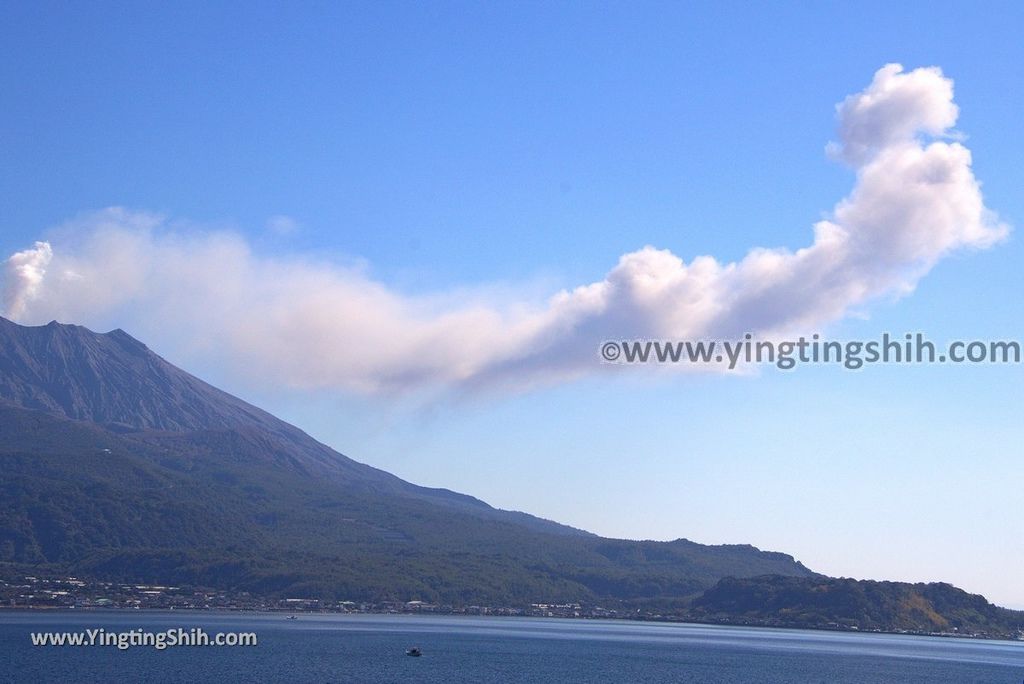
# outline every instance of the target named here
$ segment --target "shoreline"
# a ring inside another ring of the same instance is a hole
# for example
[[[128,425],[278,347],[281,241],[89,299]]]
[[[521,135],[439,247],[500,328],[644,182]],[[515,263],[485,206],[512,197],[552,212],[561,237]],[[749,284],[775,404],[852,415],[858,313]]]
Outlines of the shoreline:
[[[498,620],[534,620],[635,623],[650,625],[655,624],[704,627],[743,628],[826,633],[923,637],[977,641],[1000,641],[1012,644],[1024,644],[1024,634],[1014,636],[1004,635],[969,634],[947,632],[930,632],[907,630],[866,629],[820,626],[769,624],[753,622],[708,621],[651,617],[543,615],[535,614],[512,614],[499,612],[431,611],[402,611],[380,610],[351,611],[266,609],[221,607],[202,608],[184,607],[116,607],[90,606],[0,606],[0,614],[58,613],[137,614],[184,614],[207,615],[222,614],[239,615],[295,617],[361,616],[376,617],[380,616],[434,618],[484,618]]]

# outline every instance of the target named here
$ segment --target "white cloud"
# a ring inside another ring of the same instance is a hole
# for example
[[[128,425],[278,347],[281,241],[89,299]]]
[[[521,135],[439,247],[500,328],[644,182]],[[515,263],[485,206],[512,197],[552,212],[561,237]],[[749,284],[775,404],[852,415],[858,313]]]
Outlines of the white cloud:
[[[851,163],[858,164],[887,146],[914,139],[920,133],[938,137],[946,135],[955,124],[959,111],[953,100],[953,82],[945,77],[937,67],[917,69],[905,74],[901,65],[888,64],[877,72],[870,86],[862,92],[850,96],[837,106],[840,123],[839,132],[842,142],[834,151]]]
[[[148,214],[112,208],[70,223],[56,244],[48,273],[49,246],[42,243],[8,261],[7,308],[9,315],[33,323],[56,318],[90,325],[111,322],[150,339],[162,348],[205,357],[247,376],[299,388],[334,388],[370,392],[458,386],[543,383],[608,369],[597,360],[598,343],[603,339],[736,337],[746,332],[768,335],[813,330],[880,296],[907,294],[938,260],[955,249],[988,247],[1008,232],[984,206],[968,150],[952,134],[957,115],[951,82],[936,67],[905,72],[896,64],[879,69],[869,87],[837,106],[839,141],[829,149],[856,170],[856,186],[813,231],[813,243],[796,251],[757,248],[733,264],[702,255],[687,263],[670,252],[649,247],[624,255],[604,279],[534,302],[501,301],[464,292],[412,297],[395,291],[359,270],[309,259],[260,257],[239,234],[184,231]]]
[[[45,242],[36,242],[33,248],[15,253],[9,257],[5,264],[4,276],[3,302],[5,315],[14,320],[23,316],[28,305],[36,295],[45,277],[47,267],[53,256],[51,245]]]

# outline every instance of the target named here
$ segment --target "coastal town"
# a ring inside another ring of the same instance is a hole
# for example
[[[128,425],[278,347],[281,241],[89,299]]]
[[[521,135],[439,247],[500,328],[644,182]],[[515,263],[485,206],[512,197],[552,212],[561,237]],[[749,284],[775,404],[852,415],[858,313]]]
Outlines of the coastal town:
[[[341,600],[331,601],[308,598],[274,598],[258,597],[246,592],[229,592],[204,588],[167,586],[88,581],[76,577],[50,578],[25,576],[0,582],[0,609],[114,609],[251,611],[297,613],[406,613],[581,618],[628,618],[636,615],[596,606],[585,607],[578,603],[566,604],[533,604],[528,607],[458,606],[443,605],[419,600],[374,602]]]

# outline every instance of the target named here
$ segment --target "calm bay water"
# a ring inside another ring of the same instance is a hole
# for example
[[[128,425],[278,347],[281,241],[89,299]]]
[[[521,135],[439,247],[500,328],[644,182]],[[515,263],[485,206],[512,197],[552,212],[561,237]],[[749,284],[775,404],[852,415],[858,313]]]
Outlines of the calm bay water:
[[[345,615],[301,615],[294,621],[283,616],[228,613],[39,611],[35,612],[0,612],[0,682],[188,682],[226,684],[237,682],[525,682],[566,684],[572,682],[681,682],[735,684],[768,683],[843,683],[859,684],[924,683],[1019,684],[1024,680],[1024,642],[1014,642],[667,624],[547,619]],[[216,632],[256,632],[260,644],[251,648],[133,648],[123,651],[113,647],[40,647],[31,645],[30,632],[100,629],[113,632],[140,628],[155,632],[181,627]],[[404,654],[410,646],[420,646],[424,656],[415,659]]]

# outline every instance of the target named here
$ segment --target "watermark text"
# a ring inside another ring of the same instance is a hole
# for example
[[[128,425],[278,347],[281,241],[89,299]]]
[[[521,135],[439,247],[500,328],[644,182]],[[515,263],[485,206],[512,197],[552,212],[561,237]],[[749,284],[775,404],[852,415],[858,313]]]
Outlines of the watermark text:
[[[822,364],[839,365],[852,371],[874,364],[1021,364],[1021,344],[1015,340],[956,340],[944,345],[934,343],[921,333],[908,333],[897,337],[885,332],[878,340],[823,340],[819,334],[784,341],[757,339],[750,333],[738,340],[614,340],[602,342],[599,351],[602,362],[621,364],[683,364],[717,366],[733,371],[742,365],[771,364],[782,370],[791,370],[800,365]]]

